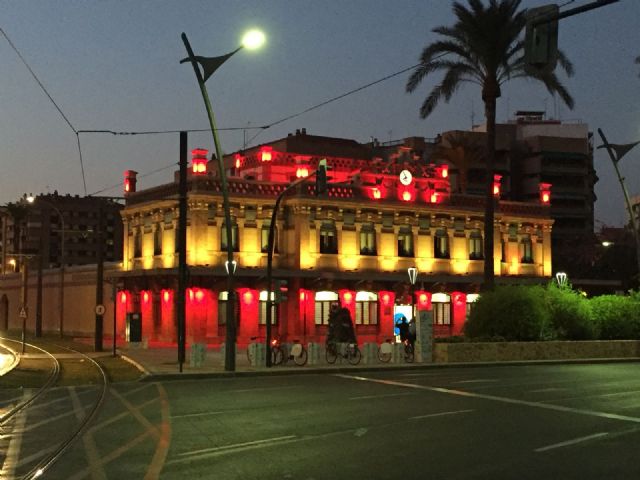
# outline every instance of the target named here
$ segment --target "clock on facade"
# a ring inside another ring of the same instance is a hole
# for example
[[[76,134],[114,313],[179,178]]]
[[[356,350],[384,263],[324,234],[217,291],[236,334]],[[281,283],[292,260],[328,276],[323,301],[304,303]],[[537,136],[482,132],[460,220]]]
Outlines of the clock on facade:
[[[405,169],[401,171],[399,175],[399,179],[402,184],[406,186],[410,185],[412,181],[412,175],[410,171]]]

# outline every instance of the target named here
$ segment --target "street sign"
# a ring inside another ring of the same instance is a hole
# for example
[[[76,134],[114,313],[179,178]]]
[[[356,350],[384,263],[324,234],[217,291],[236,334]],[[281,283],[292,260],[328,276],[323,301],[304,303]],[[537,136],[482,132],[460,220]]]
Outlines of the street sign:
[[[21,307],[19,313],[19,317],[22,318],[27,318],[27,308],[25,307]]]
[[[95,306],[95,313],[98,315],[104,315],[104,314],[106,310],[104,305],[100,304]]]

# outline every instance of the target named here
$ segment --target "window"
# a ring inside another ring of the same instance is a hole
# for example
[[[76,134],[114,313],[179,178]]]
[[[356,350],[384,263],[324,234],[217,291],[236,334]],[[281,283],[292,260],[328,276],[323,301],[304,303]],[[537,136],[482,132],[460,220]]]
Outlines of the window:
[[[360,232],[360,255],[377,255],[376,238],[376,234],[375,229],[372,223],[366,223],[362,225]]]
[[[335,225],[333,221],[329,222],[323,222],[320,231],[320,253],[336,254],[338,253],[337,238],[337,231]]]
[[[434,325],[451,325],[450,309],[451,311],[450,297],[449,295],[442,293],[435,293],[432,297],[433,321]]]
[[[261,231],[261,253],[268,253],[268,240],[270,224],[270,221],[265,221],[262,226]],[[278,231],[277,226],[274,229],[274,250],[273,248],[274,253],[278,253]]]
[[[414,257],[413,240],[413,236],[412,232],[411,227],[407,226],[403,226],[399,228],[398,239],[398,257]]]
[[[232,241],[231,245],[234,252],[239,252],[238,231],[238,227],[236,223],[232,220],[231,233]],[[227,231],[226,224],[223,222],[221,229],[221,250],[226,251],[228,247],[227,240]]]
[[[161,255],[162,253],[162,230],[158,224],[154,232],[154,255]]]
[[[358,325],[378,325],[378,298],[376,293],[362,291],[356,293],[356,299],[355,322]]]
[[[326,291],[321,291],[315,293],[315,305],[314,320],[316,325],[327,325],[331,304],[338,302],[338,294],[334,292]]]
[[[521,259],[521,263],[533,263],[533,256],[532,243],[530,235],[524,235],[521,241],[521,251],[522,255]]]
[[[227,290],[219,293],[218,298],[218,325],[226,325],[227,311],[229,307],[228,294]],[[236,319],[236,325],[238,325],[238,316],[236,312],[234,312],[234,316]]]
[[[267,315],[267,291],[261,291],[259,294],[259,325],[266,325]],[[273,291],[271,294],[272,305],[271,303],[271,324],[273,325],[277,324],[277,305],[275,302],[275,297]]]
[[[468,321],[470,317],[472,311],[475,305],[475,303],[479,297],[479,295],[474,293],[471,293],[466,295],[466,320]]]
[[[434,241],[434,257],[437,258],[446,259],[450,258],[449,247],[449,240],[448,235],[446,229],[438,229],[435,236]]]
[[[137,231],[139,232],[134,232],[134,258],[138,258],[142,257],[142,231]]]
[[[483,245],[482,236],[479,230],[476,229],[471,232],[469,239],[469,260],[479,260],[483,259]]]

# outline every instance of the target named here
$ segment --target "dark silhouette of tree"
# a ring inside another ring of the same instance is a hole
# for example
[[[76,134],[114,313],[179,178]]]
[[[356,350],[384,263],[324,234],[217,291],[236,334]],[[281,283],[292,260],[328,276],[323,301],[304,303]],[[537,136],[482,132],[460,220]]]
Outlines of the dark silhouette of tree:
[[[480,0],[468,0],[468,7],[458,2],[453,3],[453,12],[457,20],[453,27],[441,26],[432,30],[443,37],[423,49],[419,64],[412,73],[406,85],[407,92],[413,92],[428,75],[441,70],[445,72],[442,82],[433,88],[423,103],[420,110],[421,117],[425,118],[431,114],[442,98],[447,103],[462,85],[468,82],[480,85],[485,109],[487,136],[487,163],[484,248],[485,256],[483,289],[490,290],[494,286],[494,257],[491,253],[494,249],[494,201],[492,187],[495,158],[496,116],[496,101],[501,95],[501,85],[509,79],[520,77],[527,77],[541,81],[550,93],[557,93],[571,109],[575,102],[554,72],[542,72],[532,75],[525,71],[523,30],[526,24],[526,10],[519,10],[521,0],[490,0],[487,6]],[[569,77],[573,74],[573,67],[564,54],[559,51],[558,62]]]
[[[637,58],[636,56],[635,63],[640,65],[640,56],[638,56]],[[639,75],[640,77],[640,74]]]

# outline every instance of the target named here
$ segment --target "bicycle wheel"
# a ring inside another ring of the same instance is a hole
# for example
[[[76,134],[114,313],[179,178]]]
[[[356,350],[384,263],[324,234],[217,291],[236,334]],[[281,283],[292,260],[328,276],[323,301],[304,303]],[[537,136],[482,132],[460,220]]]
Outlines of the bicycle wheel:
[[[414,349],[412,345],[406,345],[405,348],[405,361],[408,363],[413,363],[414,361]]]
[[[334,344],[327,344],[326,347],[325,355],[327,363],[332,364],[336,363],[337,357],[337,346]]]
[[[391,360],[392,356],[392,355],[391,351],[384,353],[383,350],[383,345],[381,345],[378,349],[378,359],[383,363],[387,363]]]
[[[349,363],[353,365],[357,365],[361,360],[362,355],[357,345],[353,345],[355,346],[349,348],[348,355],[348,359]]]
[[[272,365],[280,365],[283,363],[284,359],[284,354],[280,346],[273,346],[271,349],[272,361]]]
[[[293,357],[295,364],[299,366],[304,366],[307,362],[308,358],[308,354],[306,348],[302,347],[299,355]]]

